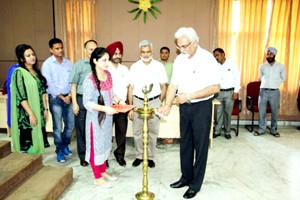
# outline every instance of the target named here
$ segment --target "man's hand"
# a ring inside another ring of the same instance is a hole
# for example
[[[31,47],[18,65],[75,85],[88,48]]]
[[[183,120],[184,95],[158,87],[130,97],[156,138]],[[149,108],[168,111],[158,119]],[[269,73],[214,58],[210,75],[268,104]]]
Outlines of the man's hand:
[[[130,110],[128,114],[128,117],[132,122],[133,118],[133,113],[134,115],[133,110]]]
[[[79,108],[78,104],[73,102],[72,107],[73,112],[76,117],[79,113]]]
[[[171,106],[166,104],[164,105],[160,108],[158,110],[159,113],[165,116],[167,116],[169,113],[171,109]]]

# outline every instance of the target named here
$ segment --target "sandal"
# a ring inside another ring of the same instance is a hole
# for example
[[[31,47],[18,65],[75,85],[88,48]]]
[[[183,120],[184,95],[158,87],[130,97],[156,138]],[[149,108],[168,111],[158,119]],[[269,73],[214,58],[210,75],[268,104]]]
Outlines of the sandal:
[[[256,131],[252,134],[255,136],[260,136],[264,134],[262,133],[258,133],[260,132]]]
[[[278,138],[279,136],[280,138],[280,135],[277,131],[277,133],[271,133],[272,136],[273,134],[273,136]]]

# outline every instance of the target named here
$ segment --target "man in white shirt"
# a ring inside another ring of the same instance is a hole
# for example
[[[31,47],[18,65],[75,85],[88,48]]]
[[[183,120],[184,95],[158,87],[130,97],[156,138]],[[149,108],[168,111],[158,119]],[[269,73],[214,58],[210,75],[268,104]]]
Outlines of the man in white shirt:
[[[148,93],[148,104],[149,108],[160,108],[163,100],[165,96],[166,88],[166,84],[168,80],[164,67],[162,63],[158,61],[153,59],[153,47],[152,43],[146,40],[144,40],[139,43],[140,57],[141,59],[133,64],[130,69],[130,77],[129,81],[128,100],[129,104],[133,105],[138,108],[143,107],[144,99],[144,94],[142,91],[146,85],[148,89],[151,83],[153,87],[150,93]],[[133,121],[132,125],[136,154],[136,158],[132,164],[135,167],[140,165],[142,161],[143,145],[142,135],[143,119],[138,118],[138,113],[131,111],[129,113],[129,118]],[[156,146],[157,138],[159,131],[159,117],[153,114],[153,118],[148,120],[149,134],[148,157],[148,166],[151,168],[155,167],[154,158],[154,153]]]
[[[120,98],[120,101],[127,102],[128,81],[129,71],[127,67],[121,64],[122,60],[123,52],[123,45],[119,40],[107,46],[106,48],[108,52],[110,57],[110,61],[108,67],[108,71],[111,73],[113,81],[113,88],[114,94]],[[116,150],[114,151],[114,155],[116,159],[120,166],[126,166],[126,162],[124,158],[125,154],[126,139],[126,135],[128,122],[128,117],[127,119],[128,112],[126,113],[118,113],[113,115],[113,121],[115,125],[115,135],[117,146]],[[114,104],[118,104],[121,102],[114,102]]]
[[[238,98],[239,94],[240,84],[240,75],[236,64],[230,60],[226,59],[224,50],[220,48],[216,48],[213,52],[213,54],[219,64],[219,68],[221,76],[220,92],[218,93],[217,98],[221,104],[216,107],[216,121],[217,123],[213,137],[215,138],[221,135],[223,125],[224,125],[225,137],[227,140],[232,139],[230,134],[231,130],[230,125],[231,127],[231,117],[234,101]]]
[[[175,40],[177,49],[181,52],[176,58],[174,62],[171,82],[168,88],[165,104],[159,111],[162,114],[167,115],[170,111],[174,97],[180,107],[180,150],[181,176],[179,180],[170,185],[171,188],[180,188],[188,186],[189,188],[182,197],[188,199],[193,198],[200,191],[204,178],[207,160],[212,110],[212,99],[215,93],[219,93],[220,74],[219,76],[218,65],[215,59],[211,53],[201,48],[198,44],[199,38],[195,30],[190,27],[181,27],[175,34]],[[178,93],[176,94],[177,89]]]
[[[261,81],[259,98],[258,102],[259,110],[259,130],[254,132],[254,136],[258,136],[264,134],[267,126],[267,117],[266,110],[268,102],[269,102],[271,109],[271,127],[270,134],[276,137],[280,137],[280,135],[277,131],[277,120],[279,107],[280,97],[280,93],[279,88],[281,84],[285,81],[286,75],[286,70],[284,65],[276,61],[275,58],[277,53],[277,49],[273,47],[268,47],[266,50],[266,61],[259,68],[259,76]]]

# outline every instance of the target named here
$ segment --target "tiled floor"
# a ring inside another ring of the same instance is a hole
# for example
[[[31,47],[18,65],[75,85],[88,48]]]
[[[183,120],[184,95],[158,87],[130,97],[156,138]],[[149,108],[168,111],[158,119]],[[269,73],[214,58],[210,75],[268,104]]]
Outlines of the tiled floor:
[[[282,126],[277,128],[282,136],[280,138],[276,138],[268,134],[261,136],[254,136],[243,128],[240,129],[240,133],[238,137],[233,136],[231,140],[227,140],[223,137],[214,138],[213,148],[209,150],[209,155],[205,178],[201,191],[197,195],[194,199],[201,200],[300,200],[300,131],[291,126]],[[74,172],[74,179],[70,187],[61,196],[60,200],[90,200],[94,199],[105,200],[130,200],[135,199],[135,193],[142,191],[142,166],[135,168],[131,166],[134,159],[134,155],[133,142],[132,138],[128,138],[126,155],[127,167],[122,167],[117,164],[113,156],[109,158],[110,167],[107,171],[118,176],[119,181],[112,183],[113,188],[109,189],[102,189],[93,184],[93,176],[90,167],[81,167],[76,152],[76,140],[72,141],[70,148],[74,153],[73,157],[68,159],[66,163],[57,163],[54,151],[54,145],[47,149],[44,155],[44,164],[59,167],[69,166],[73,168]],[[149,184],[148,189],[155,194],[155,200],[179,200],[187,189],[187,187],[179,189],[170,189],[169,184],[178,180],[180,176],[179,153],[179,144],[162,146],[161,144],[157,149],[156,158],[156,168],[148,170]],[[8,139],[5,134],[0,134],[0,139]],[[49,137],[51,144],[53,144],[53,139]]]

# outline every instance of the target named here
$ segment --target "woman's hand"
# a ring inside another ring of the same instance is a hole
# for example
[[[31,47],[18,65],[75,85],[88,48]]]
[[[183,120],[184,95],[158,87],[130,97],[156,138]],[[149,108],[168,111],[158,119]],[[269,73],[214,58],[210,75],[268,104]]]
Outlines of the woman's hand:
[[[108,115],[112,115],[118,113],[115,108],[113,108],[109,106],[105,106],[104,112],[108,114]]]
[[[34,113],[33,113],[29,115],[30,125],[32,126],[36,126],[38,122],[36,117]]]

